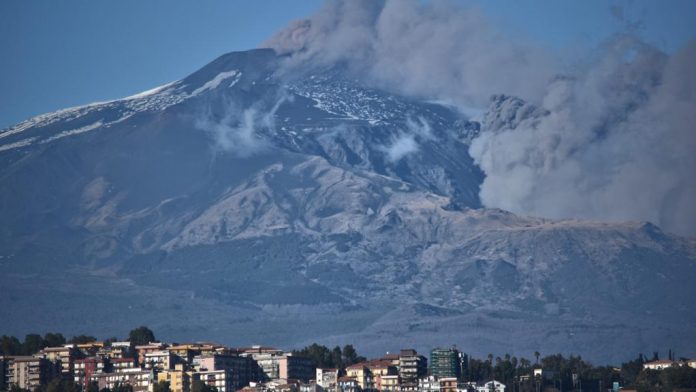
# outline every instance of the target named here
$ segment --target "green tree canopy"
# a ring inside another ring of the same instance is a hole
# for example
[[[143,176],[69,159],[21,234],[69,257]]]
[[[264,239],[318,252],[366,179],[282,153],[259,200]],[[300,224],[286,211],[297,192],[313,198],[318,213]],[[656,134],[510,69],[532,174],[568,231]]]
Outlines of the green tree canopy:
[[[155,336],[152,330],[145,326],[140,326],[130,331],[128,340],[135,345],[142,345],[147,344],[150,342],[156,341]]]
[[[89,335],[80,335],[76,336],[73,336],[69,341],[69,343],[76,344],[83,344],[95,342],[97,341],[97,338]]]
[[[64,345],[66,341],[65,337],[60,333],[46,333],[43,339],[44,339],[44,347],[56,347]]]

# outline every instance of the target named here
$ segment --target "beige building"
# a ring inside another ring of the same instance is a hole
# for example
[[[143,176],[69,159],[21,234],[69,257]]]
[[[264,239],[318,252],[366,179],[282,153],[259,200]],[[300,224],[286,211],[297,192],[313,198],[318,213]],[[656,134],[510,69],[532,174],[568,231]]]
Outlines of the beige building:
[[[400,391],[400,380],[398,375],[387,375],[380,377],[380,391],[385,392],[396,392]]]
[[[74,361],[76,358],[77,350],[74,345],[66,345],[59,347],[48,347],[41,350],[40,353],[47,359],[52,362],[60,365],[62,374],[73,374]]]
[[[359,388],[363,390],[370,390],[374,389],[373,379],[370,371],[364,363],[360,363],[346,367],[346,376],[353,379],[357,381]]]
[[[7,371],[6,378],[8,386],[13,385],[26,389],[33,390],[42,385],[46,385],[52,378],[58,375],[58,369],[54,363],[43,357],[25,356],[16,356],[14,357],[6,357],[7,365]]]
[[[182,364],[176,365],[174,370],[166,370],[158,373],[157,378],[158,382],[164,381],[169,382],[171,392],[190,392],[191,383],[192,379],[191,373],[185,371]]]

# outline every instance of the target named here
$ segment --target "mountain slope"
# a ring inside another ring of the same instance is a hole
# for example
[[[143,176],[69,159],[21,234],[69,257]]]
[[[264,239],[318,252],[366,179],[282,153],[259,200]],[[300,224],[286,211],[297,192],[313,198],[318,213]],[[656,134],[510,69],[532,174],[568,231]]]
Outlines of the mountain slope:
[[[477,194],[483,177],[467,152],[470,141],[493,124],[535,115],[534,109],[512,98],[496,97],[482,123],[468,120],[450,108],[369,88],[337,68],[290,76],[279,72],[283,59],[268,49],[226,54],[185,79],[125,99],[69,109],[31,119],[0,133],[0,268],[0,329],[19,335],[48,326],[69,333],[121,335],[134,324],[146,323],[170,339],[214,339],[233,344],[265,343],[292,346],[315,340],[330,343],[353,342],[370,354],[414,345],[424,350],[431,346],[456,343],[474,353],[572,350],[598,360],[620,360],[637,352],[677,346],[693,351],[695,326],[692,283],[696,277],[696,244],[646,223],[604,223],[545,220],[482,208]]]

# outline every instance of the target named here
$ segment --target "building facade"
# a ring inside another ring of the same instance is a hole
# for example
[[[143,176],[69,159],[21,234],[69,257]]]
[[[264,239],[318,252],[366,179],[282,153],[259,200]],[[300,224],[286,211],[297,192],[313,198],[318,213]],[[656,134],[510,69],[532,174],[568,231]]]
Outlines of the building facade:
[[[460,377],[461,366],[460,352],[455,348],[444,349],[440,348],[436,348],[431,351],[430,356],[430,375],[440,378],[443,377],[453,377],[457,378]]]

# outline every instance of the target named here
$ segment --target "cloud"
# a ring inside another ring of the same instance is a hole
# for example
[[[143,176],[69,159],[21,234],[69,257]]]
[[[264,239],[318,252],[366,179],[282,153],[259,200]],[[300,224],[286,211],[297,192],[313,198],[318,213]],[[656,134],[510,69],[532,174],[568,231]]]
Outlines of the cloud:
[[[672,55],[666,54],[632,36],[639,26],[625,9],[606,10],[625,23],[628,34],[611,38],[604,45],[578,58],[569,59],[522,38],[507,36],[478,10],[447,1],[385,0],[331,1],[309,18],[294,22],[264,44],[285,55],[286,73],[338,65],[382,89],[415,97],[452,103],[462,111],[488,106],[491,96],[503,94],[524,100],[495,98],[492,112],[483,115],[483,128],[469,152],[486,175],[480,195],[485,206],[502,208],[518,213],[561,218],[567,217],[612,220],[649,220],[677,233],[696,235],[696,157],[695,46],[693,42]],[[422,136],[410,129],[384,149],[391,161],[417,151]]]

